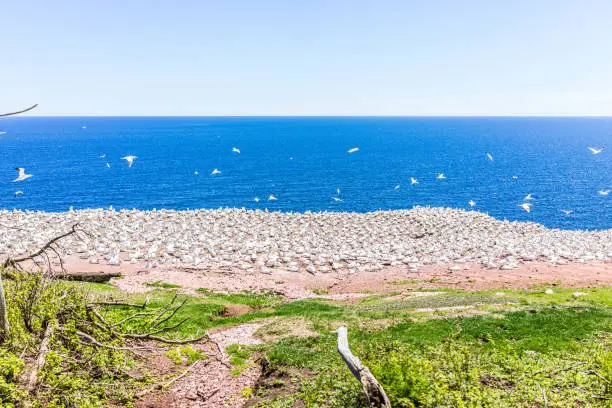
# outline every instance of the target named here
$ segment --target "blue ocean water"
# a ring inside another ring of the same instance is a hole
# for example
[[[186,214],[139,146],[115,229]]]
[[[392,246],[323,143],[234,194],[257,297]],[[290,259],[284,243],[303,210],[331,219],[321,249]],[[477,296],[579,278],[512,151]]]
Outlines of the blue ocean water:
[[[612,118],[393,118],[371,117],[352,118],[156,117],[22,117],[0,118],[0,164],[0,208],[54,211],[102,207],[150,209],[170,209],[237,207],[290,211],[350,211],[363,212],[381,209],[407,209],[416,206],[444,206],[467,209],[469,199],[476,202],[475,208],[499,219],[531,221],[565,229],[612,229],[612,194],[603,197],[598,191],[612,188]],[[34,177],[18,183],[11,182],[17,175],[14,167],[23,167]],[[518,206],[529,192],[534,198],[532,211],[528,214]],[[127,155],[138,155],[131,169],[121,157]],[[587,146],[608,148],[598,155],[592,155]],[[209,175],[215,167],[221,171],[221,175]],[[442,172],[448,177],[442,181],[435,177]],[[349,154],[347,150],[358,146],[360,151]],[[13,197],[16,190],[24,191],[23,196]],[[410,177],[418,179],[419,183],[411,186]],[[273,193],[279,200],[266,201]],[[240,155],[231,151],[233,147],[240,148]],[[574,210],[569,216],[560,210]],[[485,156],[490,152],[493,162]]]

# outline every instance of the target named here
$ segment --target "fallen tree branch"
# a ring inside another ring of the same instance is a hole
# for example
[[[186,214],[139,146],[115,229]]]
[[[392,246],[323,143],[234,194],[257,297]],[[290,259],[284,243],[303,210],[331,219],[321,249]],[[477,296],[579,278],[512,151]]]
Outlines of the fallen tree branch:
[[[144,337],[141,335],[127,334],[123,334],[124,337],[142,340],[153,340],[168,344],[185,344],[194,343],[202,340],[208,338],[208,334],[205,334],[199,337],[191,339],[181,340],[174,340],[168,339],[161,337],[152,335],[148,335]]]
[[[142,305],[132,303],[116,301],[99,301],[90,303],[88,306],[94,305],[113,306],[121,306],[138,308],[145,309],[148,304],[149,300],[148,296],[143,303]]]
[[[29,391],[33,390],[37,383],[39,370],[43,367],[46,361],[46,355],[49,350],[49,346],[50,340],[55,330],[55,323],[56,322],[52,321],[47,324],[43,338],[41,342],[37,360],[36,361],[29,375],[27,383],[26,388]]]
[[[153,386],[136,394],[135,397],[137,398],[141,398],[148,394],[152,392],[161,390],[166,389],[189,373],[197,364],[202,363],[206,366],[211,360],[198,360],[192,364],[179,375],[175,377],[166,383],[164,384],[156,384]]]
[[[383,388],[372,374],[369,369],[362,364],[358,357],[352,354],[349,347],[347,328],[343,326],[337,329],[338,339],[338,351],[354,377],[361,382],[369,406],[379,408],[391,408],[391,404]]]

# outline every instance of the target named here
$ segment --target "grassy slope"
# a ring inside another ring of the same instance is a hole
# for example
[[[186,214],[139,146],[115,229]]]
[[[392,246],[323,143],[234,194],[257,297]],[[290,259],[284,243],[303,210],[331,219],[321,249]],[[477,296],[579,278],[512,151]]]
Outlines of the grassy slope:
[[[184,338],[199,335],[209,328],[274,318],[273,323],[261,330],[274,334],[278,340],[250,348],[254,353],[241,350],[234,360],[238,367],[251,357],[265,355],[271,363],[272,372],[254,392],[251,404],[262,407],[291,407],[298,402],[309,407],[358,407],[364,404],[359,385],[351,376],[336,352],[336,337],[333,331],[340,325],[348,325],[351,348],[382,382],[395,407],[414,407],[546,406],[611,406],[612,387],[612,288],[580,290],[587,295],[574,297],[576,290],[556,289],[554,294],[544,294],[543,290],[466,292],[450,291],[434,296],[388,300],[382,296],[372,296],[354,304],[313,299],[286,303],[277,295],[248,293],[227,295],[201,290],[201,297],[190,297],[185,306],[167,324],[190,318],[179,330],[169,333],[169,337]],[[133,302],[149,297],[153,307],[171,300],[176,290],[160,284],[150,293],[134,296]],[[224,316],[224,311],[231,304],[248,305],[253,310],[240,316]],[[108,320],[117,321],[134,312],[128,308],[107,311]],[[90,289],[97,293],[105,293],[104,285],[91,285]],[[308,336],[295,331],[297,327],[306,327]],[[129,323],[138,328],[138,319]]]

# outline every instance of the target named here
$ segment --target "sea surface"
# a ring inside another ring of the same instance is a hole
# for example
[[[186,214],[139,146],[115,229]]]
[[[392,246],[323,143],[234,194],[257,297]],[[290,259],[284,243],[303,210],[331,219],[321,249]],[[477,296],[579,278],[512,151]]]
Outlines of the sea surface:
[[[361,212],[396,209],[409,209],[415,206],[441,206],[470,209],[469,200],[476,202],[474,209],[500,219],[538,222],[548,227],[567,229],[612,229],[612,193],[605,197],[597,192],[612,188],[612,118],[530,118],[342,117],[255,118],[251,117],[21,117],[0,117],[0,153],[0,209],[22,209],[52,211],[92,208],[183,209],[231,207],[301,212],[308,211],[346,211]],[[20,182],[11,182],[17,176],[16,167],[23,167],[34,177]],[[527,213],[519,206],[529,192],[534,199],[531,212]],[[128,155],[138,156],[131,168],[121,158]],[[596,156],[588,150],[589,146],[607,149]],[[216,167],[222,174],[209,175]],[[438,173],[444,173],[447,179],[437,179]],[[353,153],[346,152],[356,146],[360,150]],[[278,198],[269,202],[270,193]],[[562,210],[574,211],[567,216]],[[24,195],[13,195],[21,189]],[[411,177],[419,181],[411,185]]]

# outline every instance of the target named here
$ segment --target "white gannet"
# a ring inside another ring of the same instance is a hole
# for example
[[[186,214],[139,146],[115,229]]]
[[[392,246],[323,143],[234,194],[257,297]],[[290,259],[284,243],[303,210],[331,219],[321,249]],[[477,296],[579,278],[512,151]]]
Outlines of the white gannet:
[[[20,195],[23,195],[24,194],[23,191],[19,190],[20,191],[16,191],[14,194],[15,199],[16,198]]]
[[[259,202],[260,200],[260,198],[259,197],[255,197],[254,200],[255,202]]]
[[[518,178],[518,176],[514,175],[513,174],[512,179],[517,180]]]
[[[606,190],[602,190],[598,191],[599,194],[603,196],[607,196],[612,190],[608,190],[610,189]]]
[[[277,199],[274,194],[270,194],[268,198],[269,201],[272,201],[277,200]]]
[[[331,196],[331,199],[337,202],[342,202],[343,200],[337,197]]]
[[[588,148],[592,153],[592,154],[596,155],[601,153],[604,149],[605,148],[596,149],[592,147],[588,147]]]
[[[530,203],[524,203],[517,205],[522,208],[525,212],[529,213],[531,210],[532,204]]]
[[[528,194],[524,197],[523,201],[534,200],[534,199],[531,194],[530,192],[529,194]]]
[[[130,155],[128,156],[123,157],[120,159],[126,160],[128,164],[128,168],[129,166],[131,168],[135,159],[139,157],[131,155]]]
[[[476,204],[477,203],[472,200],[471,200],[467,203],[471,206],[469,207],[474,207]]]
[[[446,179],[446,175],[445,177],[444,173],[440,173],[437,177],[437,179]]]
[[[6,131],[0,131],[0,135],[3,135],[7,133]]]
[[[221,174],[222,172],[216,168],[209,174],[214,175]]]
[[[337,188],[336,191],[336,192],[339,197],[340,193],[340,188]]]
[[[110,163],[107,162],[106,165],[107,168],[110,168],[110,166],[111,168]]]
[[[572,213],[574,211],[572,210],[562,210],[564,209],[560,210],[565,214],[568,215]]]
[[[493,157],[490,153],[486,153],[487,158],[491,161],[493,161]]]
[[[106,156],[106,154],[102,154],[98,157],[101,158],[105,158]]]
[[[359,147],[355,147],[350,149],[346,152],[350,153],[353,153],[359,151]]]
[[[239,154],[241,153],[240,149],[236,148],[237,147],[232,147],[232,152],[238,153]]]
[[[87,126],[86,125],[82,125],[81,128],[83,129],[87,129]]]
[[[16,169],[18,172],[18,176],[17,178],[13,180],[13,182],[17,182],[25,180],[33,176],[32,174],[26,174],[24,168],[16,168]]]
[[[411,184],[418,184],[418,180],[416,178],[412,177],[409,179],[411,180]]]
[[[393,188],[396,190],[400,189],[400,185],[397,185]]]
[[[195,176],[199,175],[199,173],[196,169],[196,171],[194,171],[194,175],[197,175]]]

